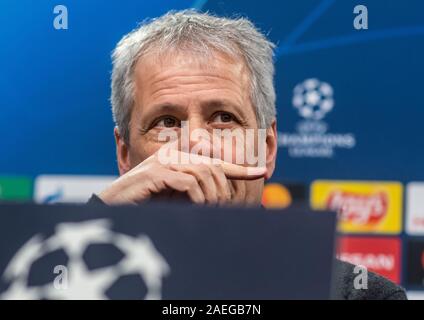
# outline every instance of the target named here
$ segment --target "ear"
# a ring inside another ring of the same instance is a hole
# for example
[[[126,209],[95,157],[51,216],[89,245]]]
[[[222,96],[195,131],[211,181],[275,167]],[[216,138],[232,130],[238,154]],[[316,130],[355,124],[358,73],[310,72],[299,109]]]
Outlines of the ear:
[[[278,145],[278,138],[277,133],[276,120],[274,120],[271,125],[267,130],[266,145],[266,162],[267,172],[265,176],[266,180],[270,179],[274,171],[277,153]]]
[[[121,176],[130,170],[130,160],[129,151],[128,147],[121,136],[117,127],[114,128],[114,133],[116,145],[116,150],[119,173]]]

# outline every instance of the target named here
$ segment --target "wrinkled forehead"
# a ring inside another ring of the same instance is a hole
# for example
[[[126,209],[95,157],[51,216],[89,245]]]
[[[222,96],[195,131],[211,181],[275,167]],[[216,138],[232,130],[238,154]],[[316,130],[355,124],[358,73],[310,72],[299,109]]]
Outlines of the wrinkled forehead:
[[[194,75],[199,73],[207,75],[224,75],[238,84],[250,92],[250,72],[242,56],[234,54],[230,54],[214,50],[198,50],[187,48],[180,48],[178,49],[172,49],[164,50],[154,49],[139,57],[134,67],[133,78],[139,81],[146,77],[150,79],[158,78],[172,74],[181,70],[188,71]]]

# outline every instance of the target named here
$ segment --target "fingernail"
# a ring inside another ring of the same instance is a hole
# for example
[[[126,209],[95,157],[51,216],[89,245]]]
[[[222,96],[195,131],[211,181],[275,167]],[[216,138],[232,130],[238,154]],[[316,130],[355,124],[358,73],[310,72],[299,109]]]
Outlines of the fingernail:
[[[267,170],[266,167],[248,167],[247,170],[247,174],[249,175],[258,176],[263,175],[265,174]]]

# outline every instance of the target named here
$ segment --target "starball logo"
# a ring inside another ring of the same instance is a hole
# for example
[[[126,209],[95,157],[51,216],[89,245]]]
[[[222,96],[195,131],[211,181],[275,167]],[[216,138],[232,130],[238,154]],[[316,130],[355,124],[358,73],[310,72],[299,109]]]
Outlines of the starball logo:
[[[328,123],[323,120],[335,108],[334,90],[332,86],[328,83],[315,78],[309,78],[296,85],[293,91],[292,105],[302,119],[303,120],[297,123],[295,132],[280,132],[278,138],[279,146],[287,149],[289,156],[295,158],[332,158],[337,149],[353,149],[356,145],[356,139],[354,134],[350,133],[336,133],[330,132]]]

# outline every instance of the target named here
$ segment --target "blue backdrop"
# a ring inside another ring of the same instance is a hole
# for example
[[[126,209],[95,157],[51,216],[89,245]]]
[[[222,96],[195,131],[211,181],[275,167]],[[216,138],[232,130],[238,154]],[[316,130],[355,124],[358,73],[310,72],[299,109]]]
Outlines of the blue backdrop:
[[[243,0],[123,0],[115,1],[93,0],[41,0],[0,0],[0,176],[16,175],[34,177],[44,174],[99,175],[117,175],[112,119],[109,100],[110,92],[111,52],[119,40],[145,18],[159,16],[172,9],[196,8],[227,16],[240,15],[247,16],[278,45],[275,60],[279,140],[280,144],[277,167],[273,179],[302,187],[317,179],[366,180],[395,180],[405,184],[412,181],[424,181],[424,144],[422,136],[424,113],[423,95],[424,55],[424,0],[282,0],[247,1]],[[416,257],[408,257],[416,251],[405,249],[408,241],[403,241],[402,270],[401,283],[405,285],[407,276],[416,276],[422,280],[424,272],[420,258],[424,250],[424,237],[420,237]],[[68,30],[55,30],[53,8],[59,4],[67,5],[69,21]],[[368,12],[368,30],[354,29],[354,7],[359,4],[366,5]],[[318,119],[310,119],[305,110],[317,116],[325,103],[329,112]],[[418,203],[415,214],[424,218],[418,192]],[[403,230],[399,239],[409,240]],[[422,289],[422,281],[417,281],[415,287]],[[46,193],[56,192],[55,185]],[[400,272],[400,261],[396,272]]]
[[[60,1],[68,8],[69,30],[57,30],[53,28],[53,9],[58,1],[2,0],[0,4],[0,98],[1,139],[0,174],[37,175],[43,173],[88,174],[117,174],[109,99],[110,53],[119,39],[145,18],[160,15],[171,9],[195,7],[226,15],[242,14],[250,18],[278,44],[276,59],[276,79],[279,132],[295,132],[297,123],[301,120],[297,111],[292,105],[292,92],[295,85],[309,78],[317,78],[330,84],[334,92],[334,108],[324,119],[330,133],[353,133],[356,145],[350,149],[337,149],[331,158],[290,157],[287,148],[280,148],[276,177],[292,181],[307,182],[316,178],[393,179],[403,181],[424,179],[424,146],[421,136],[421,123],[424,116],[422,93],[422,77],[424,69],[424,2],[417,0],[360,1],[368,7],[368,30],[353,29],[353,9],[357,1],[312,0],[260,1],[195,1],[189,0],[143,1],[124,0],[116,1]]]

